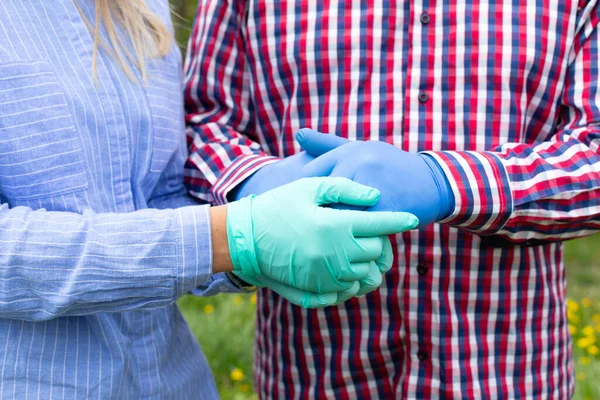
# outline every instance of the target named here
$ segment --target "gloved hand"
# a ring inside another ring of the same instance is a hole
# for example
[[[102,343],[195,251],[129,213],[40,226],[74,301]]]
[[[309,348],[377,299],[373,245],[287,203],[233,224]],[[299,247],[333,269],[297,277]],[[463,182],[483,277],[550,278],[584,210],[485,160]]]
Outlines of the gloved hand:
[[[241,183],[233,194],[233,199],[238,200],[252,194],[256,195],[264,193],[270,190],[305,177],[302,171],[305,166],[315,158],[304,152],[302,152],[283,159],[266,165],[261,168]]]
[[[373,213],[327,208],[320,205],[338,203],[362,206],[373,206],[379,198],[378,191],[342,178],[313,178],[304,179],[285,185],[256,197],[251,195],[237,202],[229,203],[227,210],[227,233],[231,257],[235,272],[240,272],[244,280],[265,277],[300,290],[321,294],[348,291],[355,282],[370,276],[371,261],[386,262],[390,255],[383,254],[386,247],[387,235],[413,229],[419,222],[411,214],[386,212]]]
[[[454,196],[446,176],[436,162],[430,156],[407,152],[385,142],[371,141],[351,141],[332,135],[324,134],[308,129],[301,129],[296,136],[297,140],[304,150],[317,158],[302,169],[304,173],[313,176],[345,177],[359,183],[379,189],[381,193],[380,201],[368,209],[374,211],[402,211],[411,213],[419,218],[419,227],[422,228],[449,215],[454,209]]]
[[[321,294],[302,291],[265,277],[247,277],[240,272],[236,271],[234,272],[239,278],[252,285],[258,287],[268,287],[289,301],[293,304],[307,308],[320,308],[340,304],[348,300],[353,297],[359,297],[375,290],[382,284],[383,276],[391,267],[393,262],[393,255],[390,240],[386,237],[382,254],[379,260],[369,262],[369,273],[365,278],[358,282],[354,282],[350,288],[344,291],[331,293],[325,293]]]
[[[342,303],[359,294],[360,287],[359,282],[354,282],[350,288],[344,291],[339,292],[323,293],[321,294],[299,290],[276,281],[265,277],[247,277],[240,272],[235,272],[239,278],[252,285],[258,287],[268,287],[275,292],[293,304],[306,308],[320,308],[334,305]]]

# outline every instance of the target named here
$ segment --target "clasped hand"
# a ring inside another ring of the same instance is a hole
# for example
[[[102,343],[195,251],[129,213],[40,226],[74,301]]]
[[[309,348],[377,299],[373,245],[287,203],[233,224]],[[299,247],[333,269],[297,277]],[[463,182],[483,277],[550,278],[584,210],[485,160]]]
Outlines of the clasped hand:
[[[235,195],[238,200],[252,194],[259,194],[301,178],[325,176],[343,178],[380,190],[378,201],[365,201],[339,202],[332,198],[328,198],[329,203],[336,203],[332,208],[349,208],[370,211],[403,212],[411,213],[418,218],[420,229],[449,215],[454,208],[454,198],[448,181],[438,164],[430,156],[407,152],[387,143],[374,141],[351,141],[332,135],[323,134],[309,129],[302,129],[297,135],[297,140],[305,151],[263,167],[242,184]],[[356,263],[355,273],[333,285],[317,280],[299,286],[296,280],[283,284],[279,276],[274,279],[254,278],[238,272],[246,280],[258,286],[268,286],[298,305],[300,297],[309,302],[303,305],[313,307],[338,303],[356,295],[361,295],[376,289],[381,284],[382,276],[391,266],[393,257],[388,239],[379,237],[364,241],[363,246],[371,246],[369,262]],[[352,252],[351,248],[344,248],[347,244],[340,241],[337,248]],[[397,233],[411,229],[406,223]],[[317,293],[307,294],[297,290],[300,289]],[[380,251],[380,257],[372,257]],[[326,266],[331,267],[332,262],[328,261]],[[338,291],[334,295],[331,290]],[[327,235],[331,241],[332,235]],[[366,276],[361,278],[366,271]]]
[[[266,192],[258,196],[251,195],[230,204],[227,209],[227,233],[231,257],[235,273],[247,282],[259,286],[268,286],[294,303],[307,307],[320,307],[338,303],[356,295],[361,295],[380,285],[381,275],[391,268],[393,257],[388,235],[417,227],[418,220],[412,214],[393,212],[369,212],[335,209],[322,206],[332,204],[345,204],[350,206],[371,207],[380,199],[379,191],[342,178],[310,178],[297,181]]]

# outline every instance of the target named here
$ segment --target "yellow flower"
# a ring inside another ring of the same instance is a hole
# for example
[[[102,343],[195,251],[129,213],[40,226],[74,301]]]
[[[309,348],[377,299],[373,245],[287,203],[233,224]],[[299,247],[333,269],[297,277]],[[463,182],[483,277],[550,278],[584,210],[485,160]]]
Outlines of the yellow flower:
[[[581,301],[581,305],[582,303],[583,307],[588,308],[591,306],[592,302],[589,298],[583,298]]]
[[[245,376],[242,370],[238,368],[234,368],[231,372],[230,376],[231,380],[236,381],[242,381],[245,377]]]
[[[587,336],[593,336],[594,334],[594,329],[590,326],[586,326],[582,329],[582,333]]]
[[[589,365],[590,363],[591,362],[589,357],[585,356],[584,356],[580,358],[580,363],[583,365]]]
[[[210,314],[214,312],[215,310],[214,306],[209,304],[204,306],[204,311],[206,314]]]
[[[575,325],[569,324],[569,330],[572,336],[574,336],[577,332],[577,327]]]
[[[245,393],[247,393],[251,391],[251,389],[250,385],[246,384],[243,384],[240,386],[240,390]]]
[[[234,304],[239,305],[241,305],[243,303],[243,299],[242,296],[238,295],[235,295],[233,298],[233,300]]]
[[[253,294],[250,299],[251,304],[255,305],[256,303],[256,294]]]
[[[578,315],[577,315],[575,311],[569,310],[568,309],[567,314],[569,322],[575,324],[579,324],[580,320]]]
[[[592,345],[587,349],[588,353],[594,356],[599,354],[600,350],[596,345]]]
[[[576,375],[576,379],[579,381],[584,381],[585,379],[585,374],[581,373],[583,372],[578,372]]]
[[[579,310],[579,306],[577,302],[570,299],[567,299],[567,309],[571,311],[577,311]]]
[[[595,337],[591,336],[587,336],[577,340],[577,346],[580,348],[584,349],[594,344],[595,342]]]
[[[592,316],[592,320],[598,324],[600,324],[600,314],[595,314]]]

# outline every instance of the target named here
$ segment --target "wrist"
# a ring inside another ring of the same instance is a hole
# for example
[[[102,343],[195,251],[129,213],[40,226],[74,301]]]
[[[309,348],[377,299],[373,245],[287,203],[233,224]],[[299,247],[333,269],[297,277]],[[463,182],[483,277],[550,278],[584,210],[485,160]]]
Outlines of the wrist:
[[[210,208],[212,247],[213,263],[212,272],[215,273],[224,272],[233,270],[233,263],[230,254],[227,236],[226,219],[227,221],[227,206],[216,206]]]
[[[252,217],[252,205],[255,195],[251,195],[228,205],[226,224],[227,245],[233,270],[244,274],[247,277],[260,276],[261,272],[259,268],[255,248],[254,231]]]
[[[257,287],[261,287],[260,286],[247,281],[251,279],[245,279],[241,277],[234,271],[229,271],[226,273],[229,280],[238,288],[244,292],[248,292],[255,291]]]
[[[426,154],[419,154],[422,158],[429,169],[432,177],[437,187],[440,201],[440,209],[436,221],[439,221],[448,217],[453,212],[455,205],[455,198],[448,178],[434,158]]]
[[[231,191],[228,196],[228,201],[236,201],[251,195],[259,195],[270,189],[269,185],[273,184],[273,178],[268,172],[271,165],[278,163],[280,159],[273,157],[268,157],[265,162],[254,166],[251,171],[246,171],[244,175],[248,176],[234,188]],[[268,178],[266,181],[263,177],[265,173]]]
[[[259,179],[258,175],[263,168],[258,168],[235,188],[231,191],[228,197],[230,201],[237,201],[248,196],[252,194],[256,194],[257,190],[255,186]]]

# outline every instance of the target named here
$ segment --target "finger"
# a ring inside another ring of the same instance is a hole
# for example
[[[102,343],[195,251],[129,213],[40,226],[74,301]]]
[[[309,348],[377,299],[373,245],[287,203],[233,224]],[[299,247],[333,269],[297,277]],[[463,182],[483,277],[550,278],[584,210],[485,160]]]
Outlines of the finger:
[[[339,292],[337,295],[337,300],[335,304],[340,304],[356,296],[360,289],[360,284],[357,280],[357,282],[354,282],[353,286],[347,290]]]
[[[317,157],[326,153],[342,145],[349,143],[350,141],[332,134],[324,134],[307,128],[303,128],[297,132],[296,139],[302,148],[310,154]]]
[[[336,164],[331,172],[328,176],[331,177],[342,177],[350,179],[354,181],[355,176],[355,172],[353,167],[348,167],[348,164],[339,165],[341,164]],[[333,204],[329,207],[336,209],[357,210],[364,210],[369,207],[363,206],[357,206],[345,204],[341,204]],[[322,158],[327,156],[327,155],[319,157]]]
[[[359,297],[378,289],[382,282],[382,274],[379,269],[375,262],[369,263],[370,267],[368,276],[364,279],[360,281],[360,289],[356,296]]]
[[[316,200],[319,205],[340,203],[358,206],[371,206],[377,203],[381,193],[376,189],[356,183],[349,179],[340,177],[333,178],[307,178],[313,180],[317,183]]]
[[[346,249],[348,258],[350,262],[354,263],[375,261],[381,257],[383,249],[384,241],[385,236],[378,237],[363,237],[355,238],[355,242],[356,246]]]
[[[339,270],[337,276],[338,281],[343,282],[353,282],[361,280],[368,276],[370,267],[369,262],[353,262],[348,264],[348,266]]]
[[[383,274],[387,273],[391,268],[393,264],[394,257],[391,244],[389,237],[386,237],[382,245],[383,246],[381,255],[375,262],[378,267],[380,272]]]
[[[399,212],[374,212],[347,210],[336,210],[330,209],[329,212],[339,213],[337,216],[328,218],[340,218],[350,224],[354,235],[359,237],[388,235],[399,233],[413,229],[417,227],[419,222],[417,217],[409,213]]]
[[[340,157],[335,150],[322,155],[318,157],[307,163],[302,169],[302,176],[307,177],[319,177],[330,176],[334,171],[338,161]]]
[[[261,281],[263,285],[268,287],[275,292],[293,304],[306,308],[320,308],[336,304],[338,297],[338,293],[336,292],[325,293],[319,294],[300,290],[273,280],[262,277]]]
[[[301,304],[299,305],[305,308],[310,309],[319,308],[323,308],[329,306],[335,305],[337,300],[337,293],[316,294],[307,292],[304,292]]]

